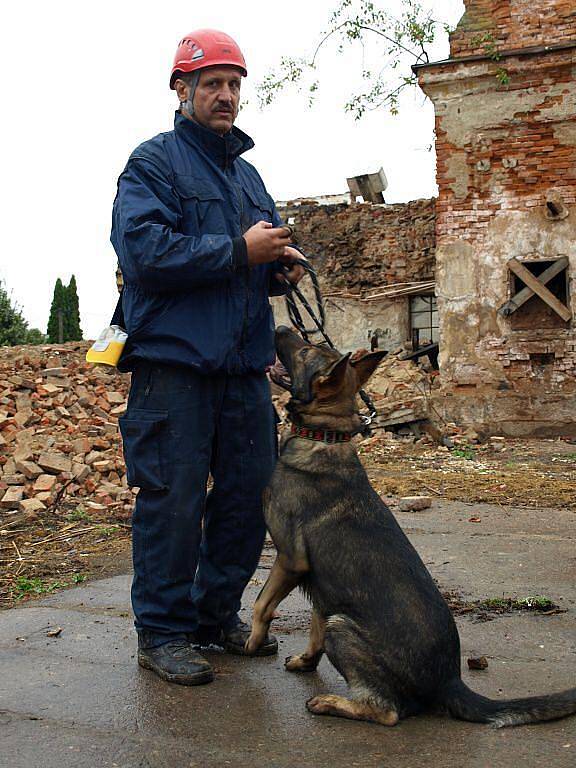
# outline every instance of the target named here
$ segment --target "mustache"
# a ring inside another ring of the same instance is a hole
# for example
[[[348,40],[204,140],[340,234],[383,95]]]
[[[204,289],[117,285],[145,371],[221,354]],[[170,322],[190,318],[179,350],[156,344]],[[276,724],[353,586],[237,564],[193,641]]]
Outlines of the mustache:
[[[228,105],[223,104],[219,104],[214,107],[212,111],[217,112],[224,112],[232,114],[234,113],[234,109]]]

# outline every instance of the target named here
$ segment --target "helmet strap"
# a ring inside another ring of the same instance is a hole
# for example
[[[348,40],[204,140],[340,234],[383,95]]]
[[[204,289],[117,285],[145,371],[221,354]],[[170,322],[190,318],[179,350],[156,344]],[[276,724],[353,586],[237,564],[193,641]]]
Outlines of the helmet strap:
[[[185,111],[192,117],[194,114],[194,97],[195,93],[199,80],[200,75],[200,71],[198,70],[192,73],[188,84],[190,89],[188,99],[180,101],[180,109]]]

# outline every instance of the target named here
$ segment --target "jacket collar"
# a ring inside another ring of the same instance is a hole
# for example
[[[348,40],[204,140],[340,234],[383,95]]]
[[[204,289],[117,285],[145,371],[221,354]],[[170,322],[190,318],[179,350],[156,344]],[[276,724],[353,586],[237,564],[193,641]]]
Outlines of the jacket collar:
[[[178,110],[175,115],[175,133],[188,143],[195,147],[200,147],[220,168],[227,169],[241,154],[254,147],[254,142],[250,137],[235,126],[225,135],[221,136],[193,121],[185,117]]]

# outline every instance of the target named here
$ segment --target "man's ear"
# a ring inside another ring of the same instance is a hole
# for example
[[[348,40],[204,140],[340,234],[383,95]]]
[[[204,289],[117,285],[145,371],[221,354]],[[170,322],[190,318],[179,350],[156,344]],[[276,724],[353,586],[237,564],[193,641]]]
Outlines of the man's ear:
[[[190,87],[186,84],[184,80],[178,79],[174,82],[174,86],[179,101],[182,102],[187,100],[189,96],[190,92]]]
[[[360,389],[373,373],[382,360],[387,355],[387,351],[376,351],[374,352],[368,352],[351,360],[350,363],[354,368],[356,372],[358,383],[358,389]]]
[[[325,399],[337,393],[343,387],[350,356],[349,352],[340,358],[326,371],[313,382],[313,388],[315,395],[318,399]]]

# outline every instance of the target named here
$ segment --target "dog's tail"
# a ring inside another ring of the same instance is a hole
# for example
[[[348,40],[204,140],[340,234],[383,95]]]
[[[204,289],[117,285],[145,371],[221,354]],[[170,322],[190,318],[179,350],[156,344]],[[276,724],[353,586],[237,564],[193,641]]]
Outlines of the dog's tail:
[[[472,691],[460,678],[456,678],[447,685],[439,699],[452,716],[459,719],[472,722],[489,723],[498,728],[553,720],[576,714],[576,687],[556,694],[500,701],[486,698]]]

